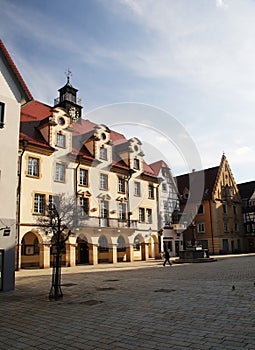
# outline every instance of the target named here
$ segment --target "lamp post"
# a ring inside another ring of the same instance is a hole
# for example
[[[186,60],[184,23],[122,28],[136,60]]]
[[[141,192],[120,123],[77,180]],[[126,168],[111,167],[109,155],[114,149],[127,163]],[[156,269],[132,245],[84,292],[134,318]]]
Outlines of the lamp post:
[[[51,221],[56,220],[57,225],[56,238],[55,245],[56,243],[56,250],[55,261],[53,261],[52,282],[51,290],[50,291],[49,295],[49,299],[53,299],[57,300],[63,297],[62,291],[61,288],[61,252],[62,246],[64,242],[61,239],[61,219],[57,210],[56,209],[55,204],[51,203],[49,205],[49,213]]]

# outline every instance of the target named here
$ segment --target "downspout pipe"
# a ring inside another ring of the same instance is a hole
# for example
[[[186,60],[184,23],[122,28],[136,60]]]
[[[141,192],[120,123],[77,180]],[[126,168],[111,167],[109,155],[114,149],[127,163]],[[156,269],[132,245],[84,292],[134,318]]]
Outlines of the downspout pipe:
[[[17,195],[18,200],[17,203],[17,240],[16,259],[16,271],[19,271],[19,262],[20,242],[20,227],[21,207],[21,190],[22,170],[22,164],[23,156],[28,145],[28,141],[23,139],[21,142],[22,146],[22,151],[20,155],[19,162],[18,182]]]

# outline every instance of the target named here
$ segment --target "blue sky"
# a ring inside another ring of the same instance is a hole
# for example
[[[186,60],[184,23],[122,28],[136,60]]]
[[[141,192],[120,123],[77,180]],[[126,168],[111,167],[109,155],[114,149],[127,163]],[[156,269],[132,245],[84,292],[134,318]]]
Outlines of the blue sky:
[[[114,126],[116,130],[124,132],[128,137],[136,136],[144,142],[146,158],[149,163],[165,157],[168,161],[175,175],[201,167],[206,168],[219,165],[223,151],[227,157],[237,183],[255,179],[255,138],[254,133],[255,99],[255,0],[81,0],[71,1],[0,0],[0,29],[1,37],[35,99],[51,105],[66,80],[65,73],[68,67],[72,72],[71,82],[77,88],[84,107],[84,118]],[[193,156],[182,150],[182,146],[166,140],[174,127],[191,139],[201,158],[201,163],[192,160]],[[127,120],[125,114],[126,102],[152,106],[153,114],[143,108],[144,115],[136,115]],[[108,112],[114,110],[115,115],[111,118]],[[119,107],[118,111],[112,109],[112,104]],[[156,111],[164,111],[164,118],[161,113]]]

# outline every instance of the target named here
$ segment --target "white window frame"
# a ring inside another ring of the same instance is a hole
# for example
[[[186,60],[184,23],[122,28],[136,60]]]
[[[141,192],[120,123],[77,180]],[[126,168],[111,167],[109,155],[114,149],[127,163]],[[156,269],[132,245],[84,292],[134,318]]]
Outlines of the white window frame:
[[[80,168],[79,185],[84,186],[88,186],[88,170],[86,169]]]
[[[151,184],[149,184],[148,187],[148,198],[150,199],[154,199],[154,186]]]
[[[103,146],[101,146],[100,149],[99,154],[100,152],[99,157],[99,158],[103,160],[107,160],[107,149]]]
[[[108,175],[103,173],[100,173],[100,189],[104,190],[108,190]]]
[[[39,177],[39,159],[34,157],[30,157],[29,155],[28,160],[28,165],[27,172],[29,176],[35,177]]]
[[[61,163],[56,163],[55,170],[55,181],[58,182],[63,182],[61,183],[65,182],[65,164]]]
[[[57,132],[56,146],[58,147],[65,148],[66,146],[66,136],[60,132],[58,134]]]
[[[205,233],[205,223],[203,222],[199,223],[197,225],[197,232],[200,233]]]
[[[124,221],[126,220],[127,216],[127,208],[126,203],[121,203],[123,202],[119,203],[119,220]]]
[[[125,179],[121,177],[118,177],[118,192],[121,193],[125,193],[126,188]]]
[[[36,214],[40,214],[40,215],[44,214],[45,210],[45,194],[37,193],[35,193],[34,196],[33,213]]]
[[[144,223],[145,221],[145,208],[139,208],[139,221],[140,223]]]
[[[134,196],[139,197],[141,197],[141,183],[137,181],[135,181],[134,184]]]
[[[152,209],[150,208],[146,208],[146,223],[147,223],[151,224],[152,222]]]

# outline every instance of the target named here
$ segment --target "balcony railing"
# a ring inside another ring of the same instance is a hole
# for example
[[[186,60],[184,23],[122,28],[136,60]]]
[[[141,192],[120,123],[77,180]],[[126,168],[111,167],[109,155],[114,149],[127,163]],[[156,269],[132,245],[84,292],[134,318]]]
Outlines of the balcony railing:
[[[110,218],[90,217],[87,216],[82,219],[79,220],[79,222],[78,226],[83,227],[101,227],[120,228],[128,228],[128,220],[122,220]],[[130,220],[130,228],[132,229],[137,228],[137,225],[138,221],[136,220]]]

